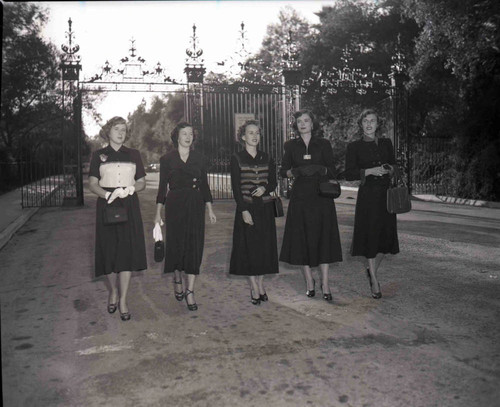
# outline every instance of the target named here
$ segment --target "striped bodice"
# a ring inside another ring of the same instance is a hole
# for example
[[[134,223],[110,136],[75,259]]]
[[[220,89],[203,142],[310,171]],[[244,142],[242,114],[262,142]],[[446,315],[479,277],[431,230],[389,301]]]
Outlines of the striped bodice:
[[[252,202],[253,200],[251,195],[251,191],[256,187],[261,186],[266,186],[268,182],[269,172],[269,166],[267,162],[266,164],[250,165],[240,163],[240,171],[241,175],[240,182],[241,190],[244,200],[248,202]],[[271,198],[268,196],[262,196],[263,202]]]

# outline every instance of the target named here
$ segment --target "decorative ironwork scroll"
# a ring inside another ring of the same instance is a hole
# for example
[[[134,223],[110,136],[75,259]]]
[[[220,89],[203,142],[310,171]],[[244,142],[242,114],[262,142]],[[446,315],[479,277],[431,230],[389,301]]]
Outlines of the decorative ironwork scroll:
[[[116,66],[111,64],[107,59],[100,71],[84,82],[89,83],[158,83],[179,84],[179,82],[169,76],[166,75],[160,61],[151,67],[147,67],[145,59],[136,53],[137,49],[135,43],[136,41],[132,38],[130,42],[129,54],[121,59]]]
[[[187,48],[186,51],[187,58],[186,59],[186,66],[184,70],[187,76],[188,83],[203,83],[204,75],[206,70],[203,64],[204,60],[201,58],[203,54],[203,50],[198,46],[198,38],[196,35],[196,31],[197,27],[194,23],[192,27],[193,31],[193,34],[190,39],[191,44],[191,48]]]

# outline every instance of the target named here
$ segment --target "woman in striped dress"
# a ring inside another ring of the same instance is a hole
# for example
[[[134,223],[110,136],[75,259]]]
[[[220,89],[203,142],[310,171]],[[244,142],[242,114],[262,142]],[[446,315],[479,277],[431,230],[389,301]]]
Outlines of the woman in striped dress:
[[[278,262],[276,230],[273,205],[270,193],[277,187],[275,162],[265,153],[257,149],[261,136],[259,122],[255,120],[248,120],[239,128],[238,137],[245,147],[243,151],[235,153],[231,160],[231,181],[234,198],[237,204],[233,233],[233,244],[230,263],[230,274],[248,276],[251,289],[251,303],[257,305],[269,299],[263,285],[263,275],[278,273]]]

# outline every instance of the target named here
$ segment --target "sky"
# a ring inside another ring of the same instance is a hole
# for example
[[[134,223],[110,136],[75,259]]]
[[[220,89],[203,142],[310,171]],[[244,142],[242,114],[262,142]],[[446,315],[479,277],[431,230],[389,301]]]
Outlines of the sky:
[[[68,19],[71,18],[74,41],[79,45],[82,67],[81,79],[87,79],[99,72],[106,61],[117,67],[120,59],[128,55],[131,38],[135,40],[136,53],[146,60],[145,67],[152,68],[160,61],[167,75],[179,81],[185,82],[184,66],[186,57],[185,50],[189,48],[193,23],[197,26],[198,45],[204,50],[204,61],[207,71],[220,69],[216,63],[232,57],[239,48],[240,24],[244,21],[247,50],[252,53],[257,52],[266,33],[267,25],[278,22],[279,11],[289,4],[311,23],[319,23],[316,13],[325,5],[332,5],[335,1],[166,1],[44,2],[38,4],[49,10],[49,20],[43,31],[43,35],[57,46],[66,43],[65,33],[68,29]],[[116,115],[126,117],[144,98],[149,99],[152,94],[115,92],[108,94],[99,107],[103,122],[97,124],[84,111],[84,126],[88,135],[93,136],[98,133],[100,124]]]

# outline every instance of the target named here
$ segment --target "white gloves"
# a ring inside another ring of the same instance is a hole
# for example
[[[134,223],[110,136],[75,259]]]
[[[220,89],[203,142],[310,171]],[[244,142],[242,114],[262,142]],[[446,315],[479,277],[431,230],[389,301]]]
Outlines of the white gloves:
[[[130,194],[123,188],[116,188],[111,194],[107,202],[109,204],[113,202],[116,198],[124,198],[128,196]]]
[[[155,241],[155,242],[164,240],[163,239],[162,234],[161,227],[159,223],[155,223],[155,225],[153,229],[153,237]]]
[[[129,194],[127,195],[133,195],[135,191],[135,187],[133,186],[129,186],[123,189]]]

